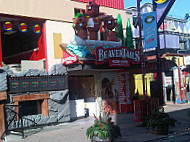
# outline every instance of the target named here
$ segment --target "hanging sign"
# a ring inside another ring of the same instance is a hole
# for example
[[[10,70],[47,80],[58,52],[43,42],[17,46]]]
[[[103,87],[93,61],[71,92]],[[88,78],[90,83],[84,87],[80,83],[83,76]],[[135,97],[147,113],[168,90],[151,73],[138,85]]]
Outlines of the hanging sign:
[[[27,25],[24,23],[20,23],[19,26],[19,30],[24,33],[28,31],[27,29]]]
[[[143,14],[142,18],[143,16],[143,23],[144,39],[144,49],[148,49],[157,47],[157,27],[156,16],[156,12],[154,12],[156,11],[152,12],[144,14]]]
[[[123,47],[109,48],[105,49],[102,47],[97,47],[95,50],[95,63],[98,64],[104,64],[105,62],[109,62],[109,65],[113,67],[125,67],[130,66],[130,63],[135,64],[139,64],[141,62],[141,58],[140,51],[139,49],[131,50],[126,48],[128,47]]]
[[[184,65],[190,65],[190,56],[185,56],[184,59]]]
[[[40,34],[41,32],[41,28],[39,24],[35,24],[37,25],[34,25],[33,30],[36,34]]]
[[[11,22],[5,22],[3,26],[6,31],[12,31],[13,30],[13,26]]]

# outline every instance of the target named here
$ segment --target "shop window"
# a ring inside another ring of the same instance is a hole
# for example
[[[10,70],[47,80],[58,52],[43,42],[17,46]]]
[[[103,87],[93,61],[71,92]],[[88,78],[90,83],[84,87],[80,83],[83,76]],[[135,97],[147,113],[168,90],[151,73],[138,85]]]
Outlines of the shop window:
[[[42,107],[41,107],[42,105],[42,101],[38,100],[36,101],[31,101],[19,102],[19,105],[21,105],[22,113],[23,116],[32,115],[42,114]],[[20,109],[19,112],[21,111]]]
[[[25,19],[21,17],[13,17],[7,22],[2,22],[1,27],[1,34],[2,50],[3,62],[6,64],[20,63],[22,59],[23,60],[34,60],[34,58],[39,60],[45,57],[44,48],[44,40],[42,32],[43,26],[43,22],[42,20],[30,19]],[[12,27],[12,28],[9,32],[6,28],[5,23],[11,23]]]
[[[70,100],[84,99],[85,102],[94,102],[95,100],[95,92],[94,77],[92,76],[69,76],[69,88]]]

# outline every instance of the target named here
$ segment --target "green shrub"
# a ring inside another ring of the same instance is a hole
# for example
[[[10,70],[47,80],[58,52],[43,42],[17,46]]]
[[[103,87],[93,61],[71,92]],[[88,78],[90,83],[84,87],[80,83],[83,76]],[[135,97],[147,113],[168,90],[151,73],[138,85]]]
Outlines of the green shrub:
[[[175,126],[175,122],[176,120],[170,117],[169,116],[167,113],[161,112],[157,111],[159,112],[154,112],[148,117],[146,119],[145,124],[146,122],[146,127],[150,129],[151,130],[167,131],[168,131],[168,129]]]
[[[110,141],[114,141],[116,139],[120,136],[121,136],[120,131],[120,127],[116,125],[114,125],[111,123],[105,122],[100,116],[100,120],[98,120],[95,116],[96,120],[95,119],[94,124],[87,129],[86,134],[88,138],[92,140],[94,136],[96,136],[103,140],[109,139]]]

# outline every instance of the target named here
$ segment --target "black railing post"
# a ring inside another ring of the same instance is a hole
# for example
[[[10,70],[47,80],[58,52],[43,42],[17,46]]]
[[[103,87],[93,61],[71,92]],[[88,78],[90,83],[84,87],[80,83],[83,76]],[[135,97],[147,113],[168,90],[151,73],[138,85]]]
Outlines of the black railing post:
[[[23,120],[22,110],[23,112],[22,107],[23,106],[19,105],[19,119],[21,119],[21,126],[22,136],[23,140],[25,138],[24,133]]]
[[[5,134],[7,134],[8,126],[7,116],[6,109],[6,105],[4,105],[4,117],[5,129]]]

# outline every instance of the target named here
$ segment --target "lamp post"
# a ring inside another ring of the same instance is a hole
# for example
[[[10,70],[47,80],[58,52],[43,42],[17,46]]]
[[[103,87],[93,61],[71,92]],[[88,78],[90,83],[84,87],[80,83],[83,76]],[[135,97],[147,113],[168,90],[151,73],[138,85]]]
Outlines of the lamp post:
[[[161,67],[160,52],[160,43],[159,34],[159,30],[158,32],[159,27],[157,27],[157,46],[156,50],[157,64],[157,89],[159,97],[159,101],[160,105],[163,105],[164,103],[163,89],[162,74]],[[156,11],[156,3],[154,3],[158,0],[153,0],[153,11]]]
[[[141,30],[142,32],[141,23],[141,19],[140,6],[140,2],[143,0],[137,0],[137,15],[138,19],[139,33],[139,45],[141,50],[141,54],[142,58],[141,63],[142,76],[143,86],[143,96],[146,101],[145,85],[145,80],[144,75],[145,77],[144,68],[144,58],[143,54],[142,39],[142,34]]]

